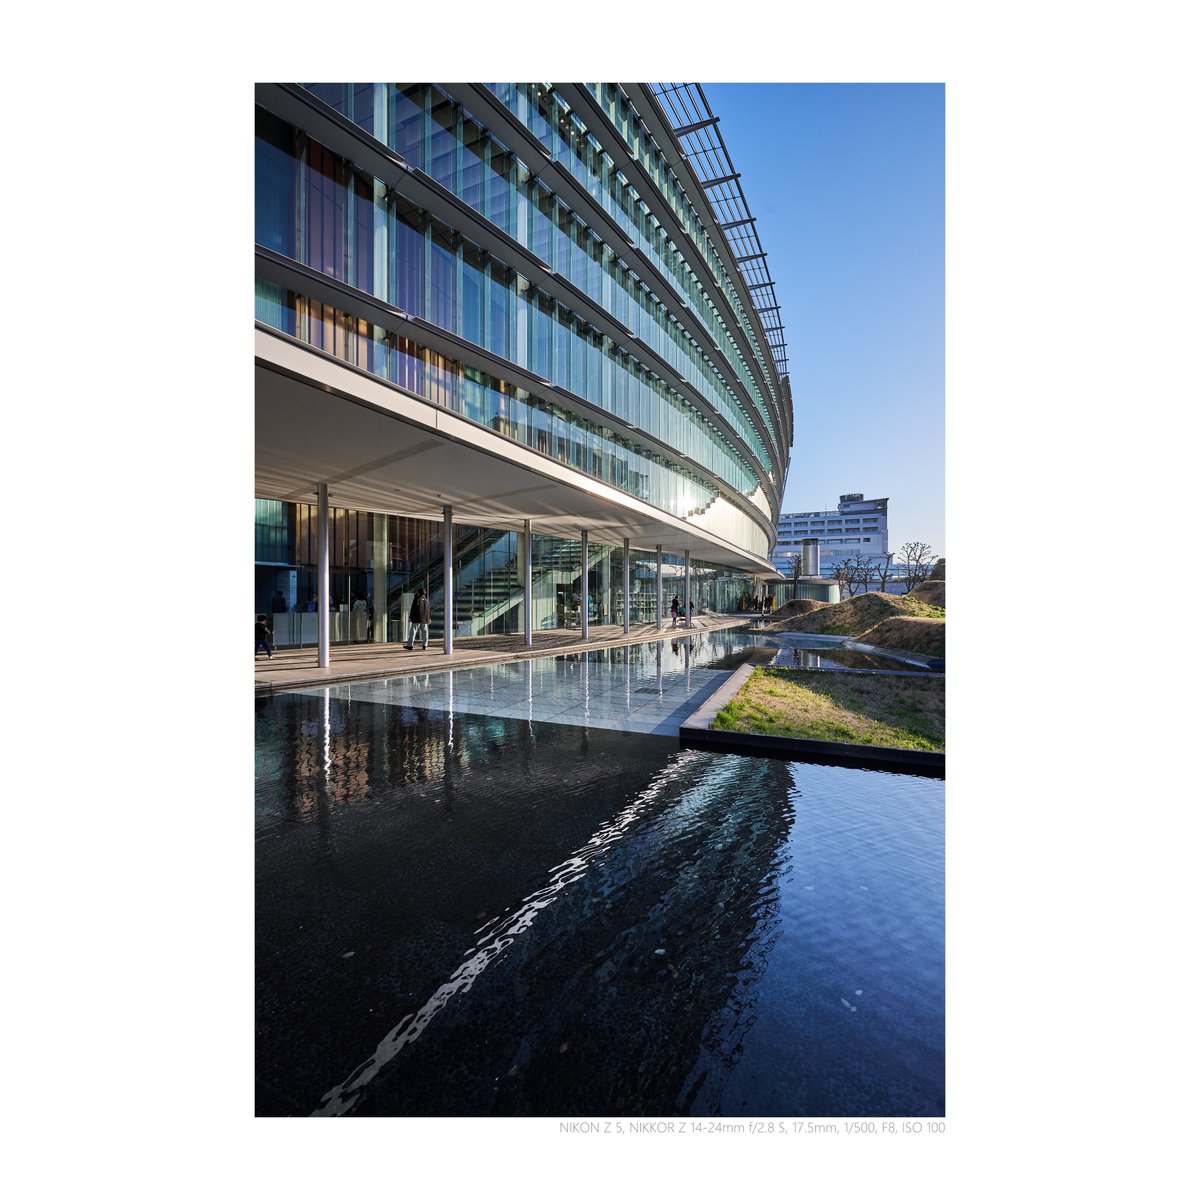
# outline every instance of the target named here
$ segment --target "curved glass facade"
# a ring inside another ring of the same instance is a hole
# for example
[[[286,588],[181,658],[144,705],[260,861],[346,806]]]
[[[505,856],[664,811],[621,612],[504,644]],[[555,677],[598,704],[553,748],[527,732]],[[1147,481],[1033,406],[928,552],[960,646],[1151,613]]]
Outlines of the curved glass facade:
[[[784,390],[687,195],[623,93],[611,85],[585,84],[598,105],[582,117],[546,84],[472,84],[468,104],[435,84],[308,84],[289,93],[286,114],[260,104],[256,110],[255,240],[260,251],[255,320],[703,529],[757,557],[767,557],[788,453],[778,405]],[[651,177],[679,224],[673,231],[655,218],[626,173],[633,160]],[[631,161],[616,161],[593,132],[597,121],[610,121]],[[377,164],[379,142],[404,161],[395,178]],[[580,186],[555,175],[530,145],[531,138]],[[296,96],[313,110],[312,123],[297,118]],[[314,276],[338,282],[335,297]],[[738,316],[731,329],[721,311]]]
[[[537,175],[542,164],[529,165],[434,84],[308,84],[308,89],[422,170],[562,274],[647,343],[730,421],[770,473],[770,463],[761,437],[747,416],[748,406],[709,355],[668,311],[666,305],[622,258],[626,245],[613,246]],[[569,114],[557,96],[542,84],[487,84],[555,160],[565,165],[631,241],[648,256],[677,294],[701,320],[725,360],[724,371],[738,380],[768,431],[774,429],[762,395],[734,338],[682,253],[576,114]],[[696,242],[736,311],[742,310],[724,270],[702,230]],[[748,322],[745,331],[760,362],[761,357]],[[784,455],[777,429],[773,435],[776,453]],[[687,206],[691,229],[699,229],[693,210]],[[683,212],[675,186],[669,199]]]

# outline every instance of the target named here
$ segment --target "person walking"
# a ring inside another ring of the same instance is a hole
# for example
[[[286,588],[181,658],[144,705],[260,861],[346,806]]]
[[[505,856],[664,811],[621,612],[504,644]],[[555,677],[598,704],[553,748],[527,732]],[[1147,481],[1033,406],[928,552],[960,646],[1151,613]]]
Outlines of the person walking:
[[[426,589],[421,587],[414,598],[410,611],[410,630],[406,648],[409,652],[414,649],[414,644],[419,628],[422,639],[422,649],[427,651],[429,640],[429,627],[431,619],[431,611]]]
[[[270,642],[270,632],[266,623],[265,616],[256,616],[255,637],[255,656],[256,660],[260,650],[265,650],[269,659],[272,659],[272,650]]]
[[[365,635],[362,640],[369,640],[369,633],[362,627],[369,626],[367,600],[356,592],[351,608],[353,628],[352,633],[357,634],[361,629]],[[353,640],[358,641],[355,637]]]
[[[672,627],[675,627],[681,611],[681,602],[677,593],[673,598],[671,604],[670,609],[672,617]]]

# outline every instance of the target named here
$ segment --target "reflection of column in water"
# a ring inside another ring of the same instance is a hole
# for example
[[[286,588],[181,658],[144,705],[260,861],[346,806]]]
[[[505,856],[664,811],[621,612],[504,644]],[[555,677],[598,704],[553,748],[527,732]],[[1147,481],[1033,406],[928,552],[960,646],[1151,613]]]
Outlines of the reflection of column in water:
[[[455,760],[453,698],[453,670],[444,673],[449,677],[447,683],[448,700],[446,712],[445,736],[443,740],[443,751],[442,774],[443,793],[441,799],[443,816],[452,810],[453,792],[453,765]]]
[[[583,715],[585,722],[589,715],[589,702],[590,698],[589,689],[590,682],[589,667],[589,655],[585,653],[582,657],[582,668],[581,675]]]
[[[685,682],[685,692],[690,693],[690,671],[691,645],[691,639],[689,638],[684,642]]]
[[[534,697],[533,692],[533,671],[534,665],[532,659],[527,659],[525,664],[527,699],[527,717],[528,721],[532,726]]]
[[[331,780],[331,718],[330,707],[331,701],[329,688],[324,688],[323,693],[322,705],[323,721],[323,772],[326,788],[330,788]]]
[[[324,688],[322,694],[321,704],[322,710],[322,769],[321,773],[323,785],[315,788],[315,815],[317,827],[323,835],[330,832],[330,817],[333,800],[333,788],[331,688]]]
[[[627,714],[631,712],[632,704],[631,658],[630,645],[625,645],[624,650],[625,682],[625,690]]]
[[[656,644],[656,682],[659,696],[661,699],[663,687],[662,658],[662,640],[660,639]]]

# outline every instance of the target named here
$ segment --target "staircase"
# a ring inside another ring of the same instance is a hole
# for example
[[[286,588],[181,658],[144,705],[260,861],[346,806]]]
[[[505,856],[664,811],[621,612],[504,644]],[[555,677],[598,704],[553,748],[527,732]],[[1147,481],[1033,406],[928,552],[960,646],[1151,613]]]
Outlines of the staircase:
[[[524,596],[516,533],[491,530],[481,544],[477,531],[472,530],[454,543],[454,623],[456,636],[519,632],[524,625],[520,609]],[[577,582],[581,574],[578,548],[567,545],[541,554],[533,578],[535,594],[555,594],[557,587]],[[424,548],[431,568],[417,580],[429,588],[432,609],[431,638],[444,637],[444,571],[438,542]],[[391,618],[407,618],[414,583],[408,583],[406,592],[401,585],[392,590],[387,601]],[[587,568],[593,569],[608,552],[608,547],[590,545]]]

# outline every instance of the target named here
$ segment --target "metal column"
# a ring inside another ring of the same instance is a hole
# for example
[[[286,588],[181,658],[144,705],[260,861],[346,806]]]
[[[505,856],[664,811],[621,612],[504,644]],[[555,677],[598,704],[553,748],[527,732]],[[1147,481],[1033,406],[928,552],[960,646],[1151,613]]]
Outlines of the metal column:
[[[686,619],[685,623],[687,628],[691,628],[692,624],[691,613],[691,581],[690,558],[690,550],[685,550],[685,584],[684,607]]]
[[[629,537],[624,537],[623,542],[623,581],[624,603],[624,632],[627,636],[630,631],[630,580],[629,557]]]
[[[329,503],[327,483],[322,482],[318,486],[318,667],[325,668],[329,666],[330,580],[329,547]]]
[[[586,529],[581,531],[581,640],[588,640],[588,534]]]
[[[450,656],[453,652],[453,548],[454,544],[453,527],[453,512],[452,505],[446,504],[443,509],[444,527],[444,544],[443,548],[444,570],[444,653]]]
[[[663,627],[663,618],[662,549],[661,544],[656,546],[656,580],[657,602],[656,611],[657,615],[656,626],[657,630],[661,631]]]
[[[523,565],[524,587],[524,643],[527,647],[531,647],[533,643],[532,633],[533,627],[532,548],[532,522],[527,518],[524,522],[524,558]]]

